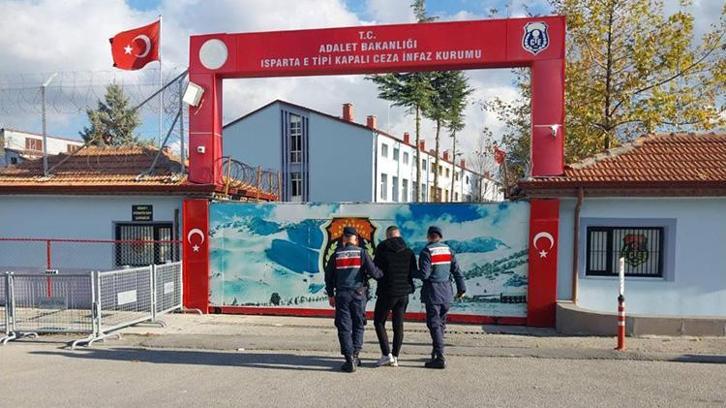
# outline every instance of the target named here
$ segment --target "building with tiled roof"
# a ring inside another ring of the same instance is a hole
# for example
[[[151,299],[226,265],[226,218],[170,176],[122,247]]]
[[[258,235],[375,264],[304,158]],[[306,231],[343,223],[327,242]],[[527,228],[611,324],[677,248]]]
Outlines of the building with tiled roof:
[[[579,188],[586,189],[589,195],[611,195],[619,193],[631,195],[658,196],[726,195],[726,134],[667,134],[649,135],[566,167],[564,176],[536,177],[520,181],[519,186],[531,195],[576,195]]]
[[[189,183],[179,158],[166,149],[161,150],[151,147],[134,146],[130,147],[87,147],[71,154],[61,154],[48,157],[49,174],[44,176],[43,160],[31,160],[0,170],[0,194],[48,194],[71,193],[104,194],[182,194],[186,196],[211,196],[215,191],[215,186]],[[227,192],[234,198],[249,199],[258,197],[257,187],[247,182],[232,180],[232,189]],[[259,198],[266,200],[274,199],[274,191],[260,191]]]
[[[532,198],[559,199],[558,299],[572,300],[577,307],[598,312],[614,312],[616,303],[620,257],[625,261],[625,289],[628,312],[639,315],[657,316],[696,317],[721,316],[721,322],[726,321],[726,259],[723,255],[726,250],[726,133],[692,134],[681,133],[649,135],[566,167],[562,176],[532,177],[521,180],[519,186],[525,195]],[[724,334],[723,322],[713,330]],[[612,333],[612,328],[606,327],[607,333]],[[679,321],[672,324],[690,324]]]
[[[260,172],[256,169],[243,174],[248,178],[236,178],[244,172],[233,171],[232,163],[226,167],[229,176],[222,191],[216,186],[189,183],[180,159],[168,151],[150,147],[135,146],[131,147],[86,147],[74,152],[49,156],[47,176],[42,158],[26,161],[0,170],[0,268],[16,265],[36,265],[41,269],[52,255],[54,266],[61,266],[66,270],[82,270],[89,265],[99,268],[112,268],[124,265],[143,265],[179,260],[183,203],[191,199],[211,200],[216,199],[266,201],[275,200],[275,192],[259,189],[251,182]],[[155,243],[133,246],[115,243],[121,240],[141,240]],[[57,238],[52,245],[37,241]]]
[[[0,128],[0,168],[18,164],[26,160],[30,160],[42,157],[44,151],[50,155],[68,152],[72,152],[80,148],[83,144],[83,140],[47,135],[44,142],[42,134],[8,128]]]

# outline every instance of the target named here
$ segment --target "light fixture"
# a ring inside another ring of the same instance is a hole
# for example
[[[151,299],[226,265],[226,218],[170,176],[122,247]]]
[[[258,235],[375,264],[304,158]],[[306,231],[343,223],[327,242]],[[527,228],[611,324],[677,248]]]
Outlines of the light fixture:
[[[200,86],[190,81],[188,84],[183,96],[183,102],[190,106],[195,107],[199,106],[202,97],[204,93],[204,89]]]

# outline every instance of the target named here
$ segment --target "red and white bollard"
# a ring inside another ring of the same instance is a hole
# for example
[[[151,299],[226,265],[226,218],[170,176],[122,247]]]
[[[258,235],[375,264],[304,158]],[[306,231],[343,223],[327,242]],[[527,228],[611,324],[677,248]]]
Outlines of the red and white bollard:
[[[617,339],[617,345],[616,350],[621,351],[625,351],[625,300],[622,294],[618,298],[618,309],[617,322],[618,326]]]
[[[624,258],[621,257],[619,261],[619,287],[618,306],[617,323],[618,327],[617,336],[617,345],[616,350],[621,351],[625,351],[625,330],[626,326],[625,309],[624,286],[624,271],[625,267],[624,262]]]

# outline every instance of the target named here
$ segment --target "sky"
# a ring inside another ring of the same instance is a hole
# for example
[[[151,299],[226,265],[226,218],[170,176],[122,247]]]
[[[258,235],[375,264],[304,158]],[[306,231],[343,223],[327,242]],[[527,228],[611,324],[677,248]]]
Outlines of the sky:
[[[72,79],[94,77],[96,82],[114,80],[127,84],[154,84],[158,75],[155,63],[138,72],[113,71],[108,39],[118,32],[153,22],[159,14],[163,16],[162,52],[165,77],[180,72],[186,67],[188,59],[188,39],[190,35],[217,32],[246,32],[414,22],[409,0],[94,0],[50,0],[16,1],[0,0],[0,18],[3,34],[0,38],[0,89],[3,85],[2,79],[21,79],[25,85],[30,77],[39,82],[51,72],[61,72],[66,84]],[[413,133],[413,118],[399,108],[390,108],[388,102],[377,98],[376,86],[360,76],[337,76],[331,77],[277,78],[233,80],[225,82],[224,119],[226,123],[275,99],[281,99],[340,116],[342,103],[353,103],[356,121],[365,122],[365,115],[377,115],[379,127],[399,136],[407,131]],[[472,151],[484,127],[492,129],[496,137],[503,128],[493,114],[482,111],[478,102],[496,95],[510,101],[519,96],[509,69],[466,71],[475,92],[466,111],[466,125],[460,140],[465,157]],[[536,14],[550,14],[545,0],[428,0],[428,12],[443,21],[488,18],[490,8],[496,8],[501,16],[525,16],[525,4]],[[48,134],[74,138],[87,122],[82,109],[59,109],[49,113]],[[698,30],[705,30],[720,14],[720,2],[715,0],[694,0],[691,10],[696,18]],[[11,123],[16,128],[41,131],[39,111],[33,109],[3,118],[0,105],[0,127]],[[147,111],[140,132],[144,137],[158,134],[158,120]],[[430,147],[433,140],[433,124],[426,120],[422,133]],[[678,0],[667,0],[667,9],[674,7]],[[445,136],[441,141],[445,149],[451,142]]]

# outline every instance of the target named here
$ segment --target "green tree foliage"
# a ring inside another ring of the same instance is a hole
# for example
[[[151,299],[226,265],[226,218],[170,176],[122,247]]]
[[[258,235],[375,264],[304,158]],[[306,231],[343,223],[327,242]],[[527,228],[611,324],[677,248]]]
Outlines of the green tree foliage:
[[[87,145],[107,146],[124,146],[141,144],[134,133],[140,122],[137,112],[129,108],[129,102],[120,85],[113,83],[107,86],[104,101],[99,100],[97,110],[90,109],[86,110],[90,126],[85,128],[80,134]]]
[[[554,12],[567,16],[566,118],[567,132],[565,150],[567,162],[573,162],[643,134],[656,131],[705,130],[723,126],[723,93],[726,80],[726,62],[724,58],[724,31],[726,24],[722,13],[721,21],[697,43],[694,37],[694,18],[688,11],[689,1],[682,1],[679,10],[669,16],[665,14],[663,0],[549,0]],[[515,81],[522,91],[522,99],[509,102],[497,98],[485,102],[486,108],[496,113],[509,128],[502,138],[508,150],[507,158],[514,177],[524,175],[529,162],[530,113],[529,102],[529,74],[520,70]]]

